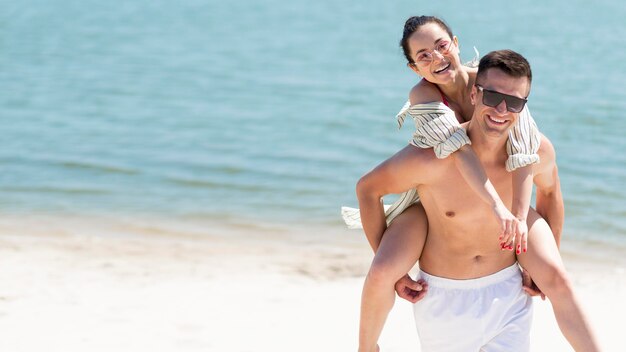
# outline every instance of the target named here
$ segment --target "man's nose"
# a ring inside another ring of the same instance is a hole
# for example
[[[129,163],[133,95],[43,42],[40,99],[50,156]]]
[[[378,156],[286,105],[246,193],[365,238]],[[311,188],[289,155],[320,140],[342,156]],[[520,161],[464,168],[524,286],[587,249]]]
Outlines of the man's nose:
[[[502,115],[508,112],[507,111],[506,101],[503,99],[495,108],[495,109],[498,113]]]

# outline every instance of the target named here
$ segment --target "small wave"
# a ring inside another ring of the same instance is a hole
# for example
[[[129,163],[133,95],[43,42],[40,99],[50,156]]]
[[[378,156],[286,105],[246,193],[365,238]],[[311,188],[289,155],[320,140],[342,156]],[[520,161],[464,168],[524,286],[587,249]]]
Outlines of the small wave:
[[[246,171],[245,169],[241,167],[229,166],[222,166],[224,167],[211,168],[213,172],[214,171],[222,173],[229,175],[235,175],[244,173]]]
[[[69,162],[61,162],[57,164],[63,167],[70,169],[77,169],[94,170],[103,172],[108,173],[112,173],[130,175],[135,175],[140,173],[138,170],[116,166],[105,165],[99,164],[80,162],[75,162],[71,161]]]
[[[45,193],[62,194],[85,195],[97,195],[112,194],[108,191],[95,189],[75,188],[48,187],[47,187],[13,187],[9,188],[0,188],[0,191],[4,192],[17,193]]]
[[[166,181],[172,183],[183,186],[192,188],[211,189],[225,189],[243,191],[255,192],[260,191],[266,188],[256,185],[251,185],[216,182],[209,181],[203,180],[195,180],[176,178],[166,178]]]

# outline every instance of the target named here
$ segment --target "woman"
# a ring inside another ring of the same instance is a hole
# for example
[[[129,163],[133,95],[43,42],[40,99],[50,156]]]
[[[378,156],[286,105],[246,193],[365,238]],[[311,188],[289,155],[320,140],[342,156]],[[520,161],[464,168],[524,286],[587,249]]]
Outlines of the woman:
[[[486,176],[469,144],[469,139],[458,123],[471,119],[474,108],[470,100],[470,93],[475,82],[476,68],[463,65],[459,57],[458,40],[444,22],[437,18],[428,16],[410,17],[406,22],[401,43],[409,68],[423,78],[410,92],[409,101],[398,116],[400,126],[408,115],[413,117],[416,124],[416,131],[411,144],[421,148],[433,148],[439,158],[452,157],[471,188],[493,207],[495,219],[501,224],[500,244],[502,249],[526,251],[526,218],[528,211],[532,186],[531,164],[538,161],[539,133],[527,110],[507,104],[507,110],[520,113],[520,123],[512,129],[507,146],[508,155],[507,170],[514,172],[514,189],[513,214],[506,208]],[[394,283],[400,296],[414,302],[422,298],[428,288],[423,282],[413,283],[406,274],[419,258],[427,238],[428,224],[424,209],[417,201],[416,191],[406,192],[386,213],[388,222],[379,222],[380,216],[371,216],[384,211],[382,205],[375,207],[361,207],[360,216],[367,239],[376,253],[364,285],[362,297],[359,344],[362,351],[376,350],[376,343],[395,298]],[[361,204],[380,204],[362,199],[373,193],[367,191],[377,183],[395,176],[377,168],[361,178],[357,186],[357,195]]]

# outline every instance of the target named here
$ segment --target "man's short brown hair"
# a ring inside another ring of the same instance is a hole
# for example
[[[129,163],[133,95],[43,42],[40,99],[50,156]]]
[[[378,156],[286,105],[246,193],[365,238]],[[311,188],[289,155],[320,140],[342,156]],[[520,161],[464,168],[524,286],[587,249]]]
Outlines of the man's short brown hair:
[[[499,50],[490,52],[481,59],[478,68],[476,82],[479,83],[486,74],[487,70],[491,68],[497,68],[509,75],[516,78],[521,77],[527,77],[529,86],[532,80],[532,74],[530,65],[526,59],[520,54],[511,50],[506,49],[504,50]]]

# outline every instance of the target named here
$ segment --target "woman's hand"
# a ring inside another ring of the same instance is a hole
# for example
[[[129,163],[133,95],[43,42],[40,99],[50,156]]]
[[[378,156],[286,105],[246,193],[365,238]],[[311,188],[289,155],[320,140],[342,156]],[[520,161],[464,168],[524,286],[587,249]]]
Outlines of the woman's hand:
[[[512,250],[517,236],[517,232],[519,220],[510,212],[502,202],[497,202],[493,209],[496,219],[500,225],[501,231],[499,239],[501,248],[503,250],[507,249]]]

